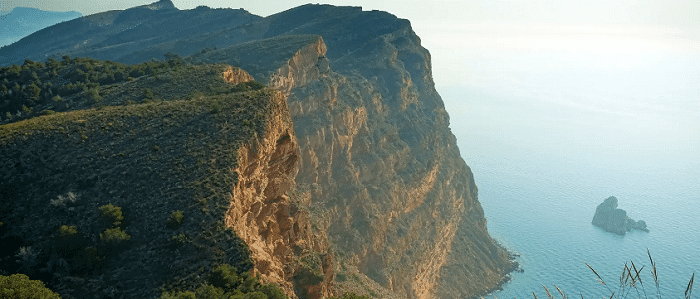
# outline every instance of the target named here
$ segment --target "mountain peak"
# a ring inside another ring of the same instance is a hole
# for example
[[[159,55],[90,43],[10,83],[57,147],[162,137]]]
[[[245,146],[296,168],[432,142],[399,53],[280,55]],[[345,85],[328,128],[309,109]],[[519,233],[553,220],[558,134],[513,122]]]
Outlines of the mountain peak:
[[[139,6],[142,7],[147,8],[153,10],[175,9],[177,9],[171,0],[161,0],[147,5]]]

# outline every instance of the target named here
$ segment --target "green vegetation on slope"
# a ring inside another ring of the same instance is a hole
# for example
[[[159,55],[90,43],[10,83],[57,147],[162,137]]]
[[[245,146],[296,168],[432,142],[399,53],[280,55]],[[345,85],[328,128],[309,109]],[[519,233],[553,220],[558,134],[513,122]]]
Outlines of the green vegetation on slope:
[[[217,265],[230,264],[243,275],[253,267],[246,244],[224,225],[224,216],[229,204],[231,188],[237,181],[238,148],[245,144],[254,144],[274,114],[285,110],[272,100],[274,92],[249,83],[236,86],[225,81],[221,73],[229,66],[221,65],[175,66],[164,70],[158,78],[148,75],[132,81],[105,86],[103,105],[43,115],[0,125],[0,188],[3,198],[0,202],[0,275],[19,273],[41,280],[58,293],[77,298],[102,297],[155,298],[163,290],[195,290],[206,282],[206,277]],[[145,87],[153,92],[153,100],[141,98]]]
[[[40,115],[107,105],[117,105],[142,102],[157,99],[170,99],[181,98],[196,91],[208,94],[237,92],[261,89],[263,86],[256,82],[243,83],[235,87],[223,81],[207,80],[211,77],[212,65],[200,66],[187,65],[179,55],[167,53],[164,61],[151,61],[133,65],[126,65],[118,62],[102,61],[89,58],[72,58],[65,56],[61,62],[50,58],[45,63],[26,60],[22,66],[16,65],[0,68],[0,123],[14,122]]]

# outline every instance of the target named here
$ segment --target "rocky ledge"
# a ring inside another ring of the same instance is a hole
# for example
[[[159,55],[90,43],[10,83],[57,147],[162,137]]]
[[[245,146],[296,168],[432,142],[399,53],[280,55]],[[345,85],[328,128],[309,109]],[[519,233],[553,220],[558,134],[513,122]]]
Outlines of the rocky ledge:
[[[642,220],[636,221],[627,216],[627,212],[622,209],[618,209],[618,198],[611,196],[598,206],[592,221],[593,225],[603,228],[605,231],[623,235],[633,229],[641,230],[648,232],[647,226],[646,222]]]

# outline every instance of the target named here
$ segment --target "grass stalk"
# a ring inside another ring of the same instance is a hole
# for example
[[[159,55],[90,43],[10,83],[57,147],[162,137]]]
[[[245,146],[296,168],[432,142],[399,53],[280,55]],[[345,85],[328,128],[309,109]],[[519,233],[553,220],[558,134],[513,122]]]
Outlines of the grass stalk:
[[[619,278],[619,285],[617,290],[614,292],[593,267],[586,262],[584,263],[595,275],[598,282],[605,286],[610,293],[609,299],[617,298],[618,299],[624,299],[628,297],[633,290],[637,294],[637,298],[642,298],[649,299],[642,279],[641,274],[645,267],[644,265],[638,268],[634,262],[625,263]],[[656,299],[661,299],[661,294],[659,284],[659,279],[656,264],[651,255],[649,249],[646,250],[651,264],[650,272],[654,280],[656,288]],[[685,292],[685,299],[692,299],[692,292],[694,281],[694,273],[693,273],[687,286]],[[566,295],[558,286],[553,285],[559,293],[562,299],[567,299]],[[554,299],[553,295],[545,285],[542,285],[546,292],[548,299]],[[532,292],[535,299],[537,299],[535,292]],[[579,293],[582,299],[584,298],[583,294]]]

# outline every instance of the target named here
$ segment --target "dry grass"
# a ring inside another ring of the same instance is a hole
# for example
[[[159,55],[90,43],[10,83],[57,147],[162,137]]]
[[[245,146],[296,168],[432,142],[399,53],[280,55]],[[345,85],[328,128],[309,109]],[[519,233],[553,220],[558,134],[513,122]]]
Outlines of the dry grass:
[[[593,267],[584,262],[589,269],[593,272],[596,277],[598,282],[605,286],[609,294],[607,298],[611,299],[615,298],[622,299],[630,297],[632,294],[636,294],[638,298],[650,298],[646,291],[644,284],[640,275],[645,266],[637,268],[635,262],[631,261],[624,265],[622,272],[619,278],[617,289],[613,290],[609,284],[605,282]],[[662,298],[660,289],[659,280],[656,264],[648,249],[647,251],[651,266],[650,272],[654,280],[656,291],[656,298]],[[694,273],[693,273],[684,293],[686,299],[691,298],[694,279]],[[559,293],[562,299],[569,298],[555,284],[555,287]],[[548,298],[551,299],[555,298],[547,288],[543,285]],[[533,291],[533,297],[537,299],[536,295]],[[584,298],[582,294],[579,295]]]

